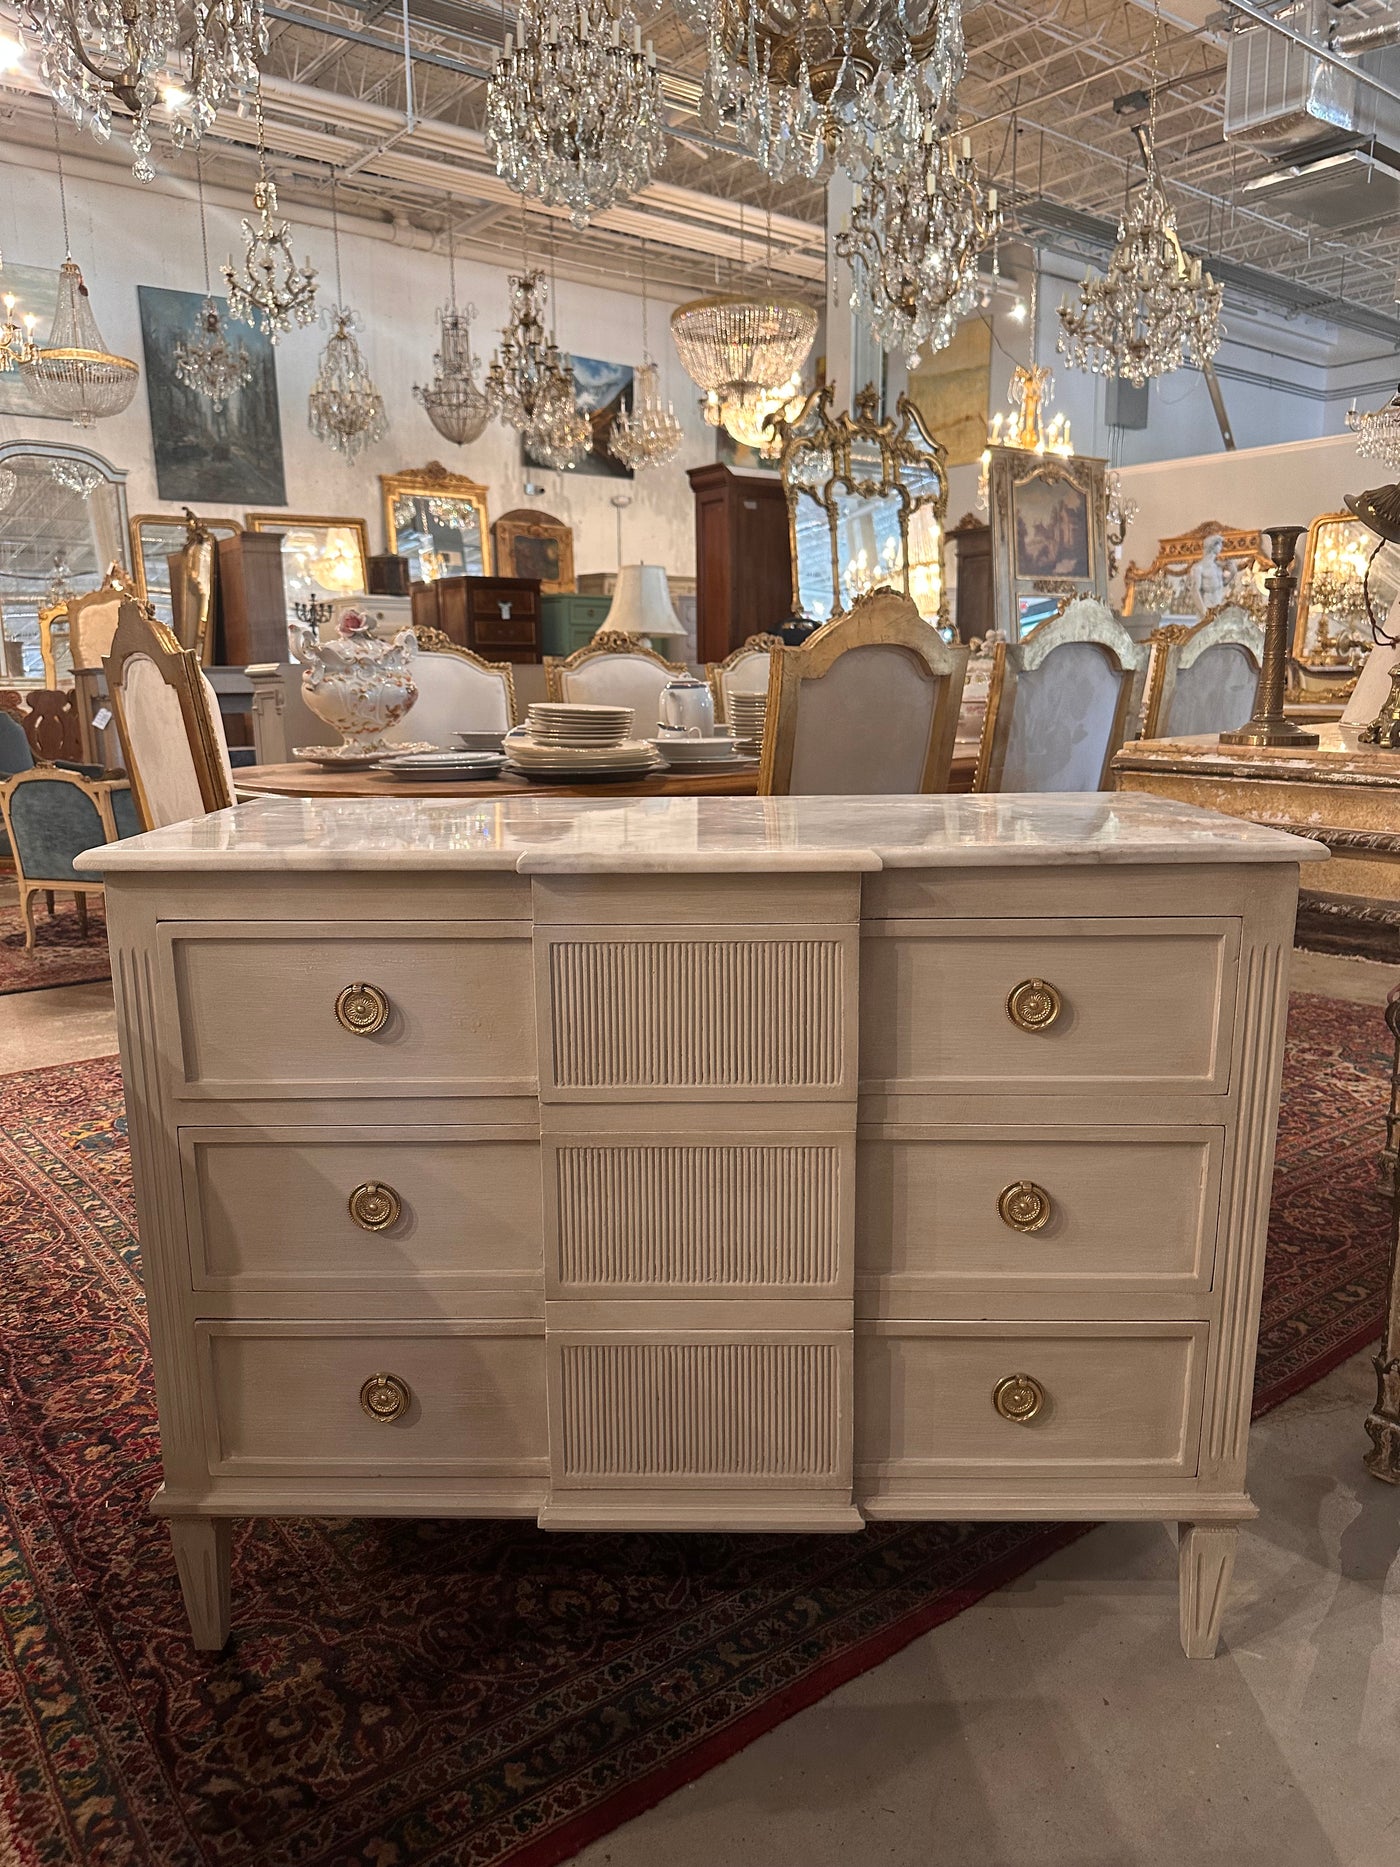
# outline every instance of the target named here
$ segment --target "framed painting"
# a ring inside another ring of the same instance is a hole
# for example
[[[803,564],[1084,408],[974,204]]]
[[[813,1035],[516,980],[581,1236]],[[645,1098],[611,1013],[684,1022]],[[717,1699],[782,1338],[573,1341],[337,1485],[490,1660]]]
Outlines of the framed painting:
[[[271,513],[249,513],[245,522],[249,531],[282,534],[282,561],[284,589],[288,614],[295,615],[297,605],[329,602],[332,598],[365,592],[367,583],[368,535],[364,519]]]
[[[485,487],[467,477],[450,473],[439,462],[430,462],[425,468],[381,476],[387,551],[408,559],[410,577],[417,582],[432,582],[443,576],[492,575],[492,563]]]
[[[493,526],[497,574],[501,576],[539,579],[542,594],[572,594],[576,591],[572,528],[550,514],[531,509],[517,509],[501,516]]]
[[[592,435],[590,449],[569,472],[631,480],[634,472],[608,452],[609,431],[617,414],[624,409],[630,413],[633,407],[633,367],[580,356],[570,356],[568,360],[573,368],[577,406],[588,416]],[[549,471],[549,466],[524,445],[523,452],[524,464],[530,468]]]
[[[195,334],[204,294],[138,286],[146,385],[160,499],[179,504],[279,505],[285,502],[286,492],[274,348],[264,333],[230,318],[226,300],[216,299],[231,341],[243,344],[251,366],[247,382],[218,406],[180,380],[175,369],[177,343]]]
[[[1107,602],[1109,577],[1105,486],[1107,463],[1101,459],[1047,455],[996,446],[990,450],[988,473],[995,622],[1011,642],[1019,640],[1075,596],[1094,596]]]

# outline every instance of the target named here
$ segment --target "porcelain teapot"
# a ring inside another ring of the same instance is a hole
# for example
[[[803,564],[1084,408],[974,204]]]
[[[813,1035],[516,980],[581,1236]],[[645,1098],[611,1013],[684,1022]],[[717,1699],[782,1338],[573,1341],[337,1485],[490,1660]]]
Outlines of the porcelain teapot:
[[[327,725],[340,732],[346,749],[369,755],[384,746],[383,734],[412,708],[419,694],[412,676],[411,658],[418,646],[411,630],[402,630],[389,642],[375,636],[368,620],[355,611],[345,611],[335,630],[320,638],[315,630],[300,623],[290,623],[288,633],[293,653],[303,665],[302,693],[309,710]]]
[[[694,676],[687,675],[672,679],[660,692],[658,729],[662,733],[678,733],[690,737],[711,737],[714,732],[714,705],[712,693],[707,682]]]

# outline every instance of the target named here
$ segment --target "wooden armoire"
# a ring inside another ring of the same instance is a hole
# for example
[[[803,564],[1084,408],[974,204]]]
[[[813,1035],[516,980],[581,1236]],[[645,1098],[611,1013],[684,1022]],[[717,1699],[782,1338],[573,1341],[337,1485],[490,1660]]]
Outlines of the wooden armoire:
[[[695,496],[697,559],[697,657],[701,663],[721,660],[751,635],[775,630],[787,621],[793,610],[792,569],[786,496],[780,478],[737,474],[721,462],[687,470]]]

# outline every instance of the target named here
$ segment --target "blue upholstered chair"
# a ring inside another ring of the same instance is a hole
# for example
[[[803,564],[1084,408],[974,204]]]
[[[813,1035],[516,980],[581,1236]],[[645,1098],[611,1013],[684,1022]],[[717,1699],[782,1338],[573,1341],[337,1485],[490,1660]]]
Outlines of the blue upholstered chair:
[[[35,945],[34,895],[47,893],[51,912],[55,890],[75,894],[81,933],[87,934],[87,894],[102,894],[102,882],[74,870],[74,859],[83,851],[138,832],[139,825],[130,791],[124,780],[94,781],[74,772],[47,765],[21,771],[0,782],[0,816],[15,865],[28,951]]]

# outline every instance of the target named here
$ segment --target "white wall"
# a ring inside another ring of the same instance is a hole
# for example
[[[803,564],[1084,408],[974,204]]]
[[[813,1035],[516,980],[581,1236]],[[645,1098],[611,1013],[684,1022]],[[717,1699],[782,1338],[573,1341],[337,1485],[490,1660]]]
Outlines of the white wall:
[[[356,233],[351,221],[340,236],[345,297],[363,316],[360,340],[386,405],[390,432],[351,463],[316,440],[307,428],[307,398],[327,333],[318,325],[288,334],[277,346],[277,365],[288,511],[366,518],[373,550],[385,549],[378,474],[420,467],[433,459],[487,484],[490,516],[533,503],[574,526],[576,570],[610,570],[617,564],[615,493],[630,494],[634,503],[623,515],[624,556],[663,564],[678,575],[694,574],[693,497],[684,470],[715,459],[715,437],[698,412],[697,394],[675,356],[668,329],[670,302],[651,302],[649,342],[687,434],[679,460],[626,480],[532,469],[529,476],[547,488],[539,500],[526,499],[518,436],[494,421],[478,442],[459,450],[436,432],[411,389],[431,375],[436,309],[448,296],[447,264],[441,255],[397,247]],[[94,179],[89,163],[68,188],[73,252],[84,272],[104,338],[117,352],[142,360],[137,284],[198,291],[203,283],[198,214],[188,187],[166,178],[145,189]],[[158,494],[144,386],[126,412],[85,432],[63,422],[0,416],[0,438],[72,438],[127,470],[128,502],[133,513],[172,509]],[[25,164],[23,150],[0,156],[0,248],[10,263],[56,267],[63,257],[56,175]],[[635,281],[615,292],[560,280],[556,329],[564,350],[635,365],[642,359],[642,308]],[[507,313],[508,268],[518,269],[518,235],[505,221],[501,270],[458,264],[458,295],[480,312],[473,336],[484,366]],[[320,268],[322,304],[335,295],[331,234],[324,227],[298,227],[292,212],[296,252]],[[221,205],[209,213],[213,268],[243,245],[237,215]],[[238,508],[199,505],[205,517],[235,516]]]

